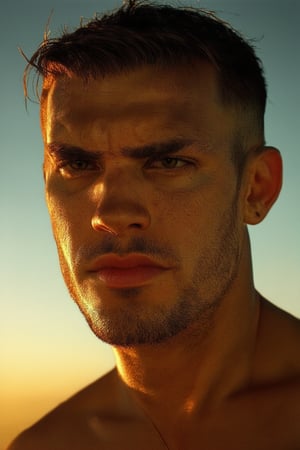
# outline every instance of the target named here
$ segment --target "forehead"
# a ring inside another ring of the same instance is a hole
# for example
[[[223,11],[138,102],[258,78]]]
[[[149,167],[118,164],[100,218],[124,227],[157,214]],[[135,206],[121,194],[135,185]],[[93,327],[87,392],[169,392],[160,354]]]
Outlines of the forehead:
[[[233,116],[222,104],[219,98],[219,90],[215,70],[209,63],[201,63],[198,67],[188,68],[164,69],[156,67],[145,67],[125,73],[86,81],[76,76],[62,76],[52,81],[50,85],[42,105],[42,120],[45,137],[47,142],[59,139],[61,133],[66,140],[66,135],[85,128],[97,127],[102,130],[123,124],[129,124],[137,129],[149,128],[149,133],[153,133],[153,126],[157,131],[175,128],[182,132],[214,134],[214,128],[218,128],[219,133],[231,131],[233,124]]]

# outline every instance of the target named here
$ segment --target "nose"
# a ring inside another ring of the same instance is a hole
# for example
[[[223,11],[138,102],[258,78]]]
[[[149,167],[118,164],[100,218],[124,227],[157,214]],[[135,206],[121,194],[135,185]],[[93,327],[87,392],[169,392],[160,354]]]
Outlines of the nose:
[[[150,214],[147,205],[147,193],[143,193],[142,182],[138,183],[128,174],[120,173],[116,174],[107,176],[99,183],[95,189],[96,201],[96,207],[91,222],[92,226],[95,231],[102,231],[114,234],[119,235],[134,231],[141,231],[147,229],[151,223]]]

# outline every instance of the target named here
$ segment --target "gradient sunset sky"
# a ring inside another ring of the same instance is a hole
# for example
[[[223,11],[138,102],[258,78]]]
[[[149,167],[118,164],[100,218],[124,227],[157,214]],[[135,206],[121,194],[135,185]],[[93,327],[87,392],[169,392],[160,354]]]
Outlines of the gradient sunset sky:
[[[48,17],[52,13],[50,28],[53,36],[66,24],[71,28],[79,25],[80,17],[89,18],[98,12],[120,6],[121,0],[35,0],[9,0],[1,6],[0,23],[1,44],[0,124],[1,138],[0,169],[1,223],[0,344],[0,450],[4,449],[9,440],[20,431],[67,397],[111,368],[114,363],[111,349],[96,339],[74,304],[70,299],[61,277],[43,194],[42,165],[43,147],[39,129],[38,104],[29,104],[26,113],[22,90],[22,74],[25,64],[17,49],[20,46],[27,55],[31,55],[41,41]],[[208,0],[187,2],[182,0],[179,4],[205,7],[214,10],[247,37],[256,39],[257,52],[264,64],[269,94],[266,118],[266,142],[281,149],[285,167],[284,185],[281,197],[265,221],[259,226],[250,228],[252,241],[255,279],[257,287],[265,296],[284,309],[300,318],[300,174],[300,82],[299,22],[300,16],[300,2],[296,0]]]

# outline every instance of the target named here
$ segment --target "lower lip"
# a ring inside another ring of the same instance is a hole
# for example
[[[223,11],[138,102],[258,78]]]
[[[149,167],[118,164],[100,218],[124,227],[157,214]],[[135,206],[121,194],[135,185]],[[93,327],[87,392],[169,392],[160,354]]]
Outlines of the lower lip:
[[[100,269],[95,273],[100,280],[109,288],[128,288],[141,286],[146,284],[152,281],[156,277],[162,274],[166,269],[154,266],[140,266],[132,268],[106,268]]]

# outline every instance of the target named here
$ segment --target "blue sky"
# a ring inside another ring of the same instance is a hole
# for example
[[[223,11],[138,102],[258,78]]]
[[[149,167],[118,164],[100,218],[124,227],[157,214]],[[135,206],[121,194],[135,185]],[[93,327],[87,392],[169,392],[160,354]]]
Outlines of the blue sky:
[[[22,72],[25,64],[17,49],[21,47],[26,54],[31,55],[41,41],[47,19],[53,9],[50,29],[53,33],[66,24],[72,27],[78,25],[80,17],[92,17],[95,12],[113,8],[122,2],[116,0],[106,1],[43,0],[37,1],[10,0],[1,9],[0,23],[1,45],[0,125],[1,141],[0,162],[1,234],[0,335],[0,403],[6,414],[0,420],[0,450],[8,439],[77,389],[96,378],[114,364],[110,349],[94,337],[69,296],[61,278],[44,199],[41,167],[43,147],[39,129],[38,105],[30,104],[26,113],[22,91]],[[204,0],[200,2],[180,1],[182,5],[201,6],[215,10],[248,38],[255,38],[258,55],[262,58],[268,83],[269,97],[266,118],[266,142],[281,149],[285,167],[284,184],[281,197],[265,221],[259,226],[250,228],[252,241],[255,279],[257,287],[264,295],[289,312],[300,317],[300,240],[299,236],[300,214],[299,196],[300,192],[300,146],[300,95],[299,80],[300,74],[299,35],[300,3],[296,0],[277,1],[273,0]]]

